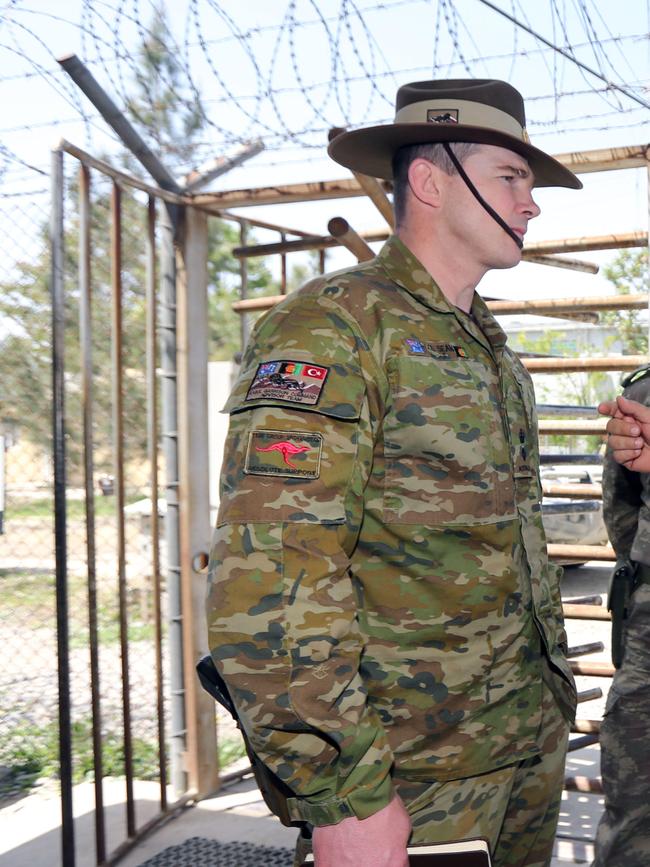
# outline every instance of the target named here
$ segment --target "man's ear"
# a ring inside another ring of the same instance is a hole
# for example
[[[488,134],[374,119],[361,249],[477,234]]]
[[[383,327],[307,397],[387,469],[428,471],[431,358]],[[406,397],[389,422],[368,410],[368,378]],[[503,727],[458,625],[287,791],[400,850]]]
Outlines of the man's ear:
[[[409,166],[408,175],[409,186],[414,197],[422,203],[437,208],[440,204],[442,186],[444,182],[442,170],[431,162],[423,158],[415,158]]]

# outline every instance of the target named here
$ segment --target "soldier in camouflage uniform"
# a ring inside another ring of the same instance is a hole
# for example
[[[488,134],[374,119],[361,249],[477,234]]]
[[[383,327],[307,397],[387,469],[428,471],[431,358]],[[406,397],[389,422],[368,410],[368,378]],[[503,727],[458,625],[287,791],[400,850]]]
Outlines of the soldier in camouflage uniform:
[[[535,401],[531,380],[475,288],[486,270],[517,265],[528,220],[540,213],[530,194],[533,184],[581,186],[568,170],[527,142],[521,95],[503,81],[419,82],[399,88],[396,124],[341,134],[329,147],[334,160],[371,176],[394,178],[397,231],[374,260],[314,280],[262,317],[245,351],[239,378],[225,408],[231,419],[222,472],[220,508],[211,556],[208,619],[211,655],[227,682],[254,750],[296,795],[288,801],[291,814],[311,826],[317,867],[405,867],[405,844],[484,837],[489,840],[496,867],[542,867],[550,861],[563,778],[568,725],[575,712],[575,688],[567,661],[557,569],[548,563],[541,517]]]
[[[635,472],[618,463],[609,449],[605,457],[603,477],[603,501],[604,517],[610,540],[619,561],[630,560],[635,566],[633,588],[624,623],[622,664],[616,671],[609,693],[600,735],[602,781],[605,795],[605,809],[597,830],[595,867],[648,867],[650,863],[650,473]],[[624,396],[650,407],[650,365],[645,365],[623,379]]]

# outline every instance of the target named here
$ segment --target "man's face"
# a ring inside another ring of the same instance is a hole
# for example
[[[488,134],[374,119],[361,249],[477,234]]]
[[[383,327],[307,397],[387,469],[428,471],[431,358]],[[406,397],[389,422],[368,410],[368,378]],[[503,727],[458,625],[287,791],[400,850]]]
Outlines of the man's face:
[[[539,215],[540,210],[532,197],[534,178],[526,159],[507,149],[490,145],[482,145],[464,161],[463,168],[483,198],[502,218],[515,234],[523,240],[529,220]],[[457,173],[450,177],[444,211],[447,228],[466,254],[479,266],[488,269],[514,267],[521,259],[521,251],[513,240],[486,211],[475,198]]]

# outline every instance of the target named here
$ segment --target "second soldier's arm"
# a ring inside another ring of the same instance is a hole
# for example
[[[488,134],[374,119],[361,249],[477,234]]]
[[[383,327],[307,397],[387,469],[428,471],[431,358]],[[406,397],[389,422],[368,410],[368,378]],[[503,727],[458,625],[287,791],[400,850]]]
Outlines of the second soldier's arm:
[[[387,805],[392,797],[390,774],[392,757],[378,713],[369,705],[359,669],[365,641],[357,616],[362,590],[350,573],[350,560],[364,516],[365,489],[373,459],[373,448],[379,423],[378,372],[353,319],[325,299],[306,299],[299,305],[274,310],[259,326],[246,353],[240,378],[227,406],[231,419],[222,472],[221,501],[210,564],[209,639],[213,657],[229,687],[255,753],[296,793],[295,815],[317,826],[336,823],[348,816],[368,817]],[[266,388],[259,365],[289,361],[312,365],[311,397],[306,390],[289,392],[286,383]]]
[[[639,474],[629,470],[615,461],[609,449],[604,458],[602,485],[603,489],[603,515],[609,538],[618,558],[622,560],[630,559],[630,554],[638,524],[641,488]]]

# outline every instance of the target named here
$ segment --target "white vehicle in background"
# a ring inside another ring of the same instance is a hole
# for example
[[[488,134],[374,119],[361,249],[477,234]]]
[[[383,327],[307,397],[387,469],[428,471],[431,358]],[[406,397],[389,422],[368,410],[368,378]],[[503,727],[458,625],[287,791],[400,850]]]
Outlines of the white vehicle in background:
[[[540,472],[544,493],[542,504],[543,522],[549,544],[602,546],[608,543],[607,531],[604,523],[601,493],[602,489],[602,458],[597,455],[584,456],[564,455],[543,455]],[[556,486],[570,486],[575,488],[583,485],[590,487],[585,489],[586,496],[553,496],[552,489]],[[567,560],[563,562],[577,564],[578,560]]]

